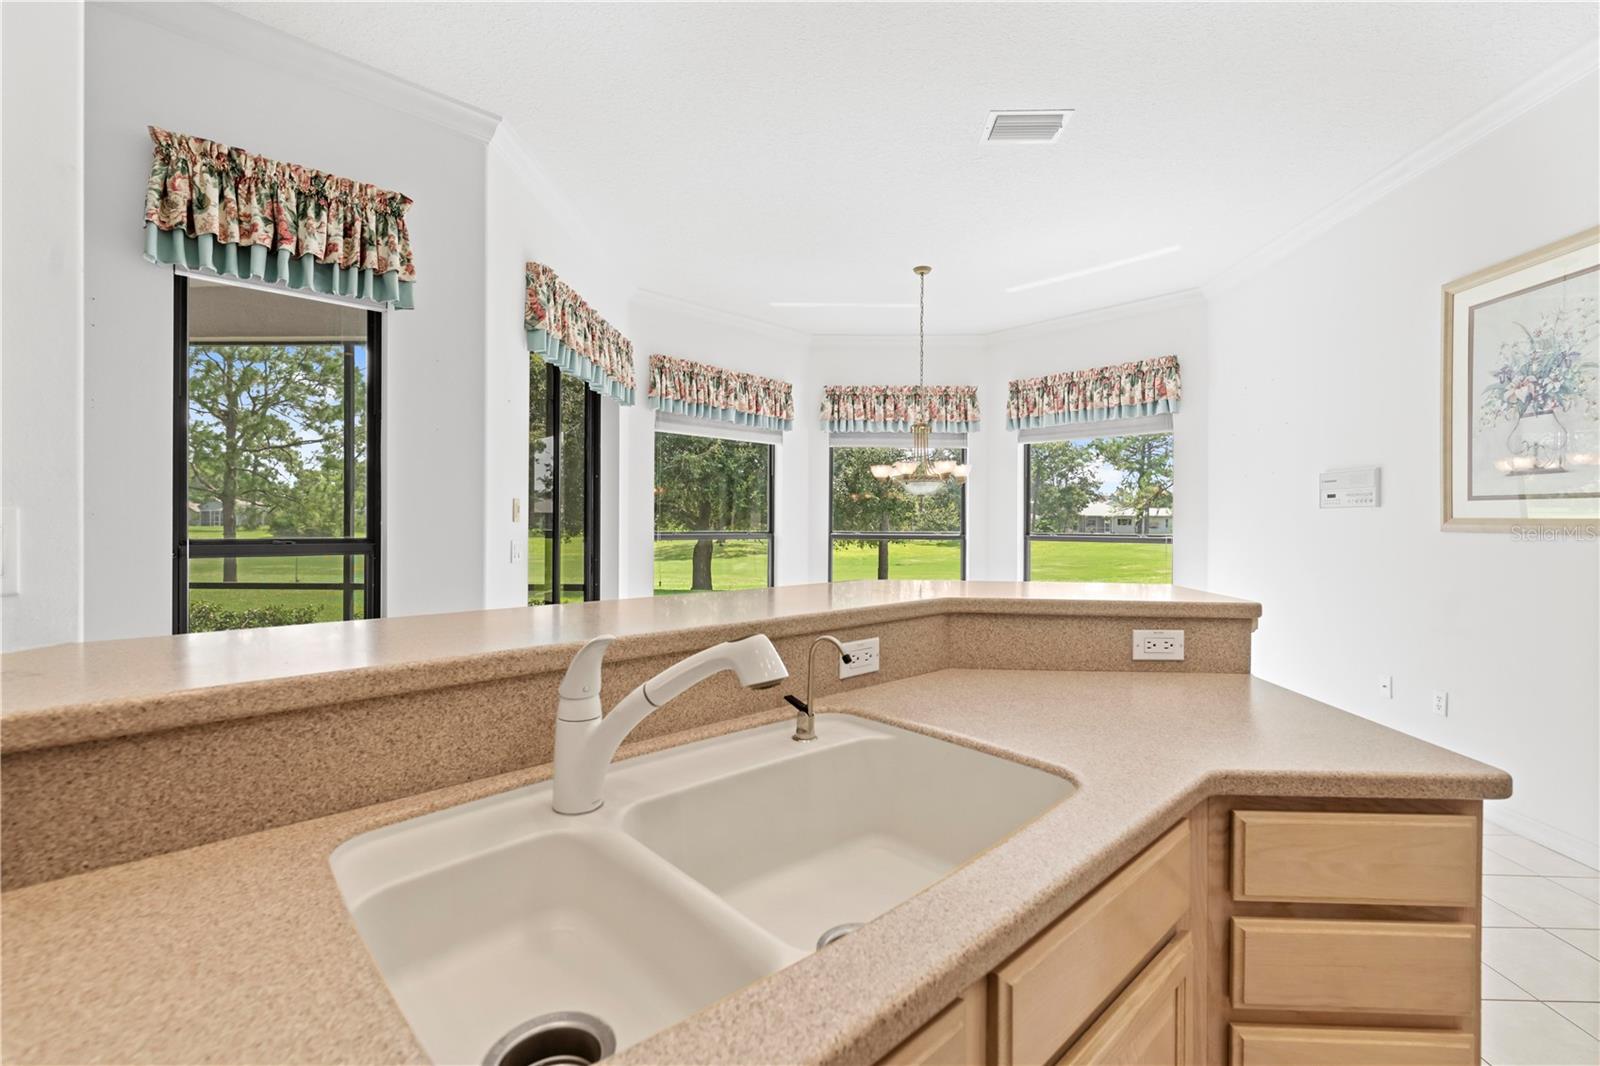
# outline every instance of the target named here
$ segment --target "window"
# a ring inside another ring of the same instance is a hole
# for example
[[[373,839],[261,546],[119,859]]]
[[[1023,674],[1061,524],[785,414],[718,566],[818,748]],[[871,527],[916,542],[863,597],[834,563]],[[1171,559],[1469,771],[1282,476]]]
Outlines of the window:
[[[1025,447],[1025,578],[1033,580],[1139,583],[1171,583],[1172,577],[1173,438],[1170,432],[1029,443]]]
[[[870,469],[875,464],[890,464],[913,457],[909,448],[837,446],[831,448],[829,580],[836,581],[867,579],[962,579],[965,574],[965,487],[948,485],[930,496],[914,497],[897,483],[876,479]],[[933,459],[966,462],[964,448],[934,448]]]
[[[599,599],[599,473],[600,397],[581,381],[532,356],[529,383],[529,487],[528,604],[534,605]]]
[[[655,438],[655,510],[654,593],[658,595],[707,590],[724,590],[769,587],[773,582],[773,445],[756,442],[659,431]]]
[[[181,277],[175,282],[174,633],[377,617],[380,612],[379,412],[381,314],[351,305]]]

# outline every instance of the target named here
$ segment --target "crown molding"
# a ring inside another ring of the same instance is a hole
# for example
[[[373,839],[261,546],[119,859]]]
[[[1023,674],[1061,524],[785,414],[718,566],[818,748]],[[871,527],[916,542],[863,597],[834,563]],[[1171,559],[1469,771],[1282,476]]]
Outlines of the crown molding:
[[[487,144],[487,151],[504,162],[522,182],[526,190],[570,233],[594,248],[606,247],[548,173],[511,123],[500,119]]]
[[[122,3],[109,0],[93,0],[85,6],[94,13],[111,12],[126,16],[211,47],[213,55],[232,55],[246,39],[254,51],[272,55],[274,64],[295,70],[297,78],[309,79],[487,143],[501,122],[500,117],[299,38],[213,3],[153,2]]]
[[[1591,40],[1552,66],[1385,169],[1253,253],[1217,274],[1201,287],[1207,297],[1227,289],[1257,273],[1416,178],[1439,165],[1600,68],[1600,41]]]
[[[1069,329],[1074,329],[1100,322],[1117,320],[1187,306],[1204,305],[1205,294],[1199,288],[1189,288],[1168,293],[1090,309],[1062,316],[994,331],[986,335],[991,343],[1019,340]]]
[[[641,288],[636,290],[633,299],[635,304],[692,318],[697,320],[744,330],[786,341],[810,341],[813,335],[795,329],[741,314],[724,310],[655,291]]]

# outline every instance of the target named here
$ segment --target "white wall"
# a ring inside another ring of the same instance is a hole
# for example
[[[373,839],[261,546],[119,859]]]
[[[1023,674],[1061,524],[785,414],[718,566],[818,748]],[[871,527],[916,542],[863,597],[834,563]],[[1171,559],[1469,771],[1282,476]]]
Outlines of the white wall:
[[[482,605],[486,506],[483,467],[485,166],[483,141],[304,74],[273,79],[272,91],[201,87],[151,71],[154,55],[188,69],[184,56],[230,54],[214,36],[232,16],[202,5],[180,11],[96,4],[87,8],[85,240],[86,268],[84,638],[100,639],[170,632],[172,445],[173,272],[142,260],[142,199],[152,154],[146,124],[216,139],[402,191],[416,201],[407,218],[418,257],[417,311],[386,313],[384,359],[384,612],[393,615],[468,609]],[[66,407],[54,394],[48,405]]]
[[[19,539],[20,565],[13,576],[19,593],[0,598],[0,647],[8,649],[82,639],[83,389],[83,7],[72,4],[4,4],[0,9],[3,151],[7,163],[1,204],[4,287],[0,331],[0,505],[18,521],[5,535]]]
[[[1246,280],[1211,297],[1209,588],[1262,601],[1266,610],[1255,643],[1255,670],[1261,676],[1509,770],[1517,792],[1500,812],[1526,833],[1595,864],[1600,816],[1600,691],[1597,680],[1600,549],[1594,541],[1514,542],[1508,534],[1447,533],[1440,530],[1440,285],[1597,223],[1597,78],[1591,75]],[[1384,504],[1376,510],[1318,511],[1313,480],[1322,468],[1381,464]],[[1431,691],[1449,691],[1449,717],[1429,713]],[[1378,675],[1394,675],[1394,699],[1379,698]]]
[[[531,259],[551,267],[613,325],[632,339],[627,307],[635,287],[567,205],[517,139],[502,126],[489,143],[486,167],[487,226],[484,232],[486,290],[484,299],[486,392],[483,425],[486,519],[482,527],[484,570],[482,607],[510,607],[527,604],[528,451],[527,444],[530,359],[524,325],[525,295],[524,264]],[[601,481],[601,594],[607,598],[618,596],[619,567],[624,555],[617,536],[619,514],[632,473],[622,461],[623,428],[643,401],[643,361],[636,344],[636,377],[641,387],[635,407],[621,407],[611,397],[602,398]],[[512,498],[521,500],[520,517],[512,521]]]

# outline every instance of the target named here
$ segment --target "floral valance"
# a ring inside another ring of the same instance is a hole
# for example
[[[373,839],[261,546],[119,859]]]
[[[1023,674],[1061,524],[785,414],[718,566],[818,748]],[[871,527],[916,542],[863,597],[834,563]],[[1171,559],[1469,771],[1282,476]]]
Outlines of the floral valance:
[[[1148,416],[1178,412],[1181,391],[1178,357],[1165,357],[1010,381],[1006,424],[1012,429],[1043,427],[1065,423],[1101,421]]]
[[[650,357],[649,404],[656,409],[671,413],[764,429],[788,430],[793,426],[793,387],[789,382],[656,353]]]
[[[825,386],[821,413],[822,422],[831,432],[846,433],[875,432],[908,432],[914,423],[926,419],[934,432],[966,432],[978,429],[979,413],[976,385],[892,385],[888,386]]]
[[[405,195],[295,164],[281,162],[209,140],[151,127],[154,152],[145,205],[145,258],[150,261],[323,293],[368,300],[400,308],[412,308],[415,269],[405,216],[412,202]]]
[[[622,405],[634,403],[635,385],[633,346],[625,337],[598,314],[549,267],[529,261],[525,269],[526,286],[525,325],[530,353],[584,381],[591,390],[614,398]]]

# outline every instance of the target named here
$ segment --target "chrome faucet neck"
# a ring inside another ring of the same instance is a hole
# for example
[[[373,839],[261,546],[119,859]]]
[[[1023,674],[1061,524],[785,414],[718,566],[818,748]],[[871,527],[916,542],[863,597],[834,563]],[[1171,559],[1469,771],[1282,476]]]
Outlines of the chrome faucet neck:
[[[816,638],[811,646],[808,654],[805,702],[797,706],[796,728],[792,739],[796,741],[808,741],[816,739],[815,724],[815,712],[813,700],[814,662],[815,651],[822,643],[830,644],[838,651],[841,661],[848,664],[852,659],[839,640],[832,636],[824,635]]]

